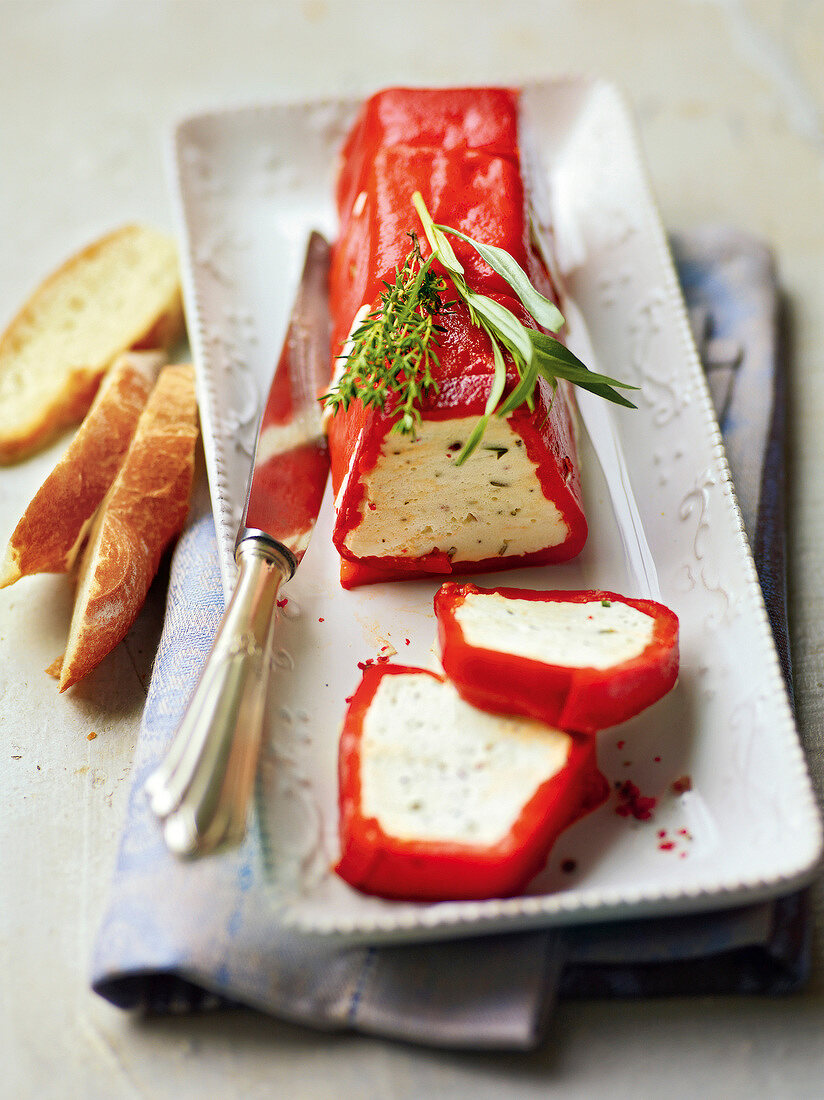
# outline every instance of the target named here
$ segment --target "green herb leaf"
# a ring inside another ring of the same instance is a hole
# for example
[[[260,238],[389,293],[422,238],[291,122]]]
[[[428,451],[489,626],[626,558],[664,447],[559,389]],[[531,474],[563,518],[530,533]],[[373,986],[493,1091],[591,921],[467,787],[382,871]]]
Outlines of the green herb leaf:
[[[528,365],[532,358],[532,345],[528,330],[508,308],[492,299],[469,290],[463,296],[468,305],[487,322],[495,334],[505,342],[508,350],[514,349]]]
[[[618,386],[623,389],[639,389],[637,387],[591,371],[564,345],[546,334],[531,329],[533,350],[539,373],[551,382],[558,378],[563,378],[580,387],[622,406],[635,409],[636,406],[612,387]]]
[[[502,397],[506,383],[506,364],[498,342],[490,335],[495,371],[492,387],[486,403],[484,414],[480,417],[476,426],[455,461],[455,465],[462,465],[478,446],[486,430],[490,416],[494,413]]]
[[[436,224],[435,229],[458,238],[473,247],[493,270],[507,281],[535,321],[551,331],[556,332],[565,324],[563,315],[555,304],[540,293],[533,285],[526,274],[514,258],[503,249],[474,240],[460,231]]]
[[[507,415],[524,402],[531,400],[540,369],[540,358],[533,355],[531,363],[521,371],[520,381],[513,389],[506,400],[497,411],[497,415],[502,417]]]
[[[426,236],[431,248],[441,263],[449,272],[453,276],[463,277],[464,269],[458,260],[450,243],[440,228],[436,226],[426,207],[421,192],[415,191],[412,197],[412,201],[419,216]]]

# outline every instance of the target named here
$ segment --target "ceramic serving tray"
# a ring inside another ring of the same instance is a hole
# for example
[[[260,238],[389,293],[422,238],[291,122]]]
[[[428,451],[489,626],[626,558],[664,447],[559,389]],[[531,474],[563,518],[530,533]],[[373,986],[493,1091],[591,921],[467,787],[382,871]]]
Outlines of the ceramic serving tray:
[[[269,732],[259,771],[257,814],[274,919],[310,932],[378,942],[473,935],[495,930],[578,923],[736,905],[788,891],[811,877],[821,850],[820,824],[718,431],[658,215],[646,181],[631,123],[617,91],[600,81],[568,79],[528,87],[523,95],[539,174],[549,196],[576,344],[590,347],[600,370],[640,386],[637,410],[610,410],[638,513],[609,490],[587,432],[580,438],[590,536],[583,554],[573,563],[472,579],[535,588],[605,588],[636,596],[653,583],[681,620],[681,675],[674,692],[636,719],[600,735],[599,760],[614,792],[606,805],[562,834],[546,867],[521,897],[480,902],[398,903],[359,895],[331,871],[337,854],[337,740],[346,700],[360,679],[359,663],[384,659],[431,667],[436,580],[386,584],[345,592],[339,584],[328,494],[304,564],[284,591],[269,709]],[[174,132],[172,163],[182,249],[187,316],[197,371],[203,431],[225,586],[234,583],[233,544],[244,496],[257,418],[283,336],[310,229],[336,235],[332,197],[338,149],[358,106],[350,100],[234,109],[187,118]],[[619,785],[628,781],[657,804],[650,820],[622,815]],[[650,555],[655,568],[644,579],[635,563]]]

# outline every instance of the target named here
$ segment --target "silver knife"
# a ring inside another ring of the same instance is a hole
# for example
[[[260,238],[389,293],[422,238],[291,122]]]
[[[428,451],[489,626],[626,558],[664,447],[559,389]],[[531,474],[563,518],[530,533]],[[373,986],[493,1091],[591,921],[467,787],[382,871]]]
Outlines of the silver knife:
[[[303,558],[321,506],[330,465],[317,397],[328,380],[330,337],[328,294],[329,244],[313,232],[284,344],[260,423],[242,520],[236,541],[235,556],[239,571],[236,586],[192,697],[166,758],[145,783],[153,811],[162,821],[166,844],[175,855],[191,858],[236,846],[244,837],[260,747],[279,589],[293,574]]]

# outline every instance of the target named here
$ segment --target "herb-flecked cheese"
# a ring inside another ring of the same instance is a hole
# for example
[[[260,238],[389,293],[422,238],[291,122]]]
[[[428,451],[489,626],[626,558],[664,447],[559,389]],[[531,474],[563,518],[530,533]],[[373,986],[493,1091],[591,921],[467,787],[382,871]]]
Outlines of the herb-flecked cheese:
[[[503,419],[491,418],[480,447],[459,467],[455,460],[478,418],[424,420],[415,437],[391,433],[384,440],[381,456],[373,469],[362,476],[365,489],[361,522],[346,536],[346,545],[356,556],[408,556],[415,559],[438,549],[459,561],[478,561],[497,556],[528,554],[562,543],[568,536],[568,527],[555,504],[543,495],[534,463],[528,457],[522,440]]]
[[[620,601],[602,603],[600,599],[584,603],[511,599],[496,593],[469,593],[456,610],[455,616],[467,644],[479,648],[492,649],[562,667],[589,667],[602,670],[622,663],[640,655],[652,639],[655,623],[652,617]]]
[[[567,761],[572,741],[567,734],[530,719],[495,715],[480,711],[461,700],[453,686],[422,672],[383,677],[364,720],[361,750],[361,791],[363,816],[376,818],[386,834],[403,839],[444,840],[488,847],[505,837],[538,787],[562,770]]]

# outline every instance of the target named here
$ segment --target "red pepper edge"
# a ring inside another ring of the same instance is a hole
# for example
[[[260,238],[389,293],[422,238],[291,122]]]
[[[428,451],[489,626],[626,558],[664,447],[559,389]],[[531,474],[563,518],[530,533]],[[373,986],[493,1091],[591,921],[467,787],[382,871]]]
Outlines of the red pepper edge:
[[[476,900],[516,895],[543,868],[553,843],[565,828],[607,800],[609,786],[597,768],[593,741],[570,735],[570,749],[566,767],[537,789],[505,838],[496,844],[484,847],[448,842],[402,840],[385,833],[377,820],[361,814],[360,749],[365,716],[384,675],[423,674],[443,682],[443,678],[428,670],[400,665],[384,665],[368,667],[350,702],[340,742],[339,769],[341,857],[334,871],[361,892],[398,900]]]
[[[644,710],[668,693],[676,682],[679,668],[679,620],[673,611],[656,601],[630,598],[608,591],[541,591],[507,588],[482,589],[470,584],[444,583],[434,598],[442,666],[465,701],[487,711],[521,714],[567,730],[588,734],[620,724]],[[537,601],[552,600],[581,603],[605,600],[623,603],[655,618],[653,637],[642,653],[627,662],[601,670],[588,667],[570,668],[468,645],[454,615],[458,606],[469,593],[498,593],[506,598]]]

